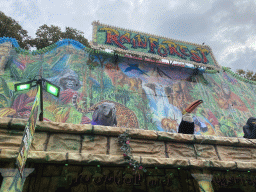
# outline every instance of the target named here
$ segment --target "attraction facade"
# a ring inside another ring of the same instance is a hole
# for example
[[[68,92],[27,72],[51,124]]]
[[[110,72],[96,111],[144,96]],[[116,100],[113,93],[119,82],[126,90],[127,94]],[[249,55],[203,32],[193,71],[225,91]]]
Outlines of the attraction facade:
[[[136,190],[153,191],[216,191],[222,188],[234,187],[251,191],[255,190],[254,183],[255,146],[253,140],[243,138],[243,127],[249,117],[255,116],[256,92],[256,83],[239,77],[229,69],[218,65],[209,46],[190,43],[119,28],[93,22],[93,38],[90,48],[70,39],[63,40],[41,50],[30,52],[20,49],[15,39],[7,38],[0,38],[0,51],[1,55],[0,66],[0,94],[1,140],[0,139],[3,184],[1,189],[21,187],[19,178],[14,170],[8,177],[7,169],[15,168],[14,163],[22,137],[23,131],[37,93],[36,88],[21,92],[14,92],[14,84],[31,80],[39,76],[59,86],[61,90],[59,99],[44,92],[44,122],[37,122],[35,137],[30,150],[26,169],[33,171],[26,180],[23,191],[55,191],[63,187],[71,191],[95,191],[99,190],[118,191],[132,191]],[[182,112],[193,100],[203,99],[203,103],[192,114],[195,125],[195,135],[178,134],[178,127],[182,117]],[[132,165],[127,164],[126,154],[121,151],[117,138],[127,130],[131,138],[127,144],[131,144],[133,158],[138,160],[138,168],[133,172]],[[116,115],[116,125],[104,126],[105,122],[99,121],[95,122],[95,112],[105,102],[114,106],[116,114],[112,113],[106,118]],[[239,174],[247,182],[241,183]],[[213,177],[217,182],[210,184]],[[114,50],[110,53],[104,49]]]

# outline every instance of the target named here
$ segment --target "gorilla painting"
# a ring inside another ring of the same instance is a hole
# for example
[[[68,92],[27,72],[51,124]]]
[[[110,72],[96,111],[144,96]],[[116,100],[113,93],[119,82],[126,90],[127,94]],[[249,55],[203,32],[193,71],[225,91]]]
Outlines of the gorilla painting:
[[[91,124],[94,125],[114,126],[116,126],[117,125],[116,114],[115,104],[111,103],[104,102],[104,103],[96,107],[96,108],[93,114]]]
[[[61,88],[61,90],[71,89],[75,91],[79,90],[81,88],[82,84],[81,80],[80,82],[78,76],[73,70],[69,69],[65,69],[58,75],[54,77],[48,79],[48,80],[57,85]]]
[[[245,126],[243,126],[244,138],[252,139],[256,139],[256,118],[252,117],[250,117],[247,122]]]

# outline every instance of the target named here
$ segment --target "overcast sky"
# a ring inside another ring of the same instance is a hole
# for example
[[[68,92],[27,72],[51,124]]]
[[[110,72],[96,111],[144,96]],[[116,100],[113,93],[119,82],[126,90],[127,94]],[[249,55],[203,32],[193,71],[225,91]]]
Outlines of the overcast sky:
[[[123,28],[134,30],[199,44],[204,42],[211,47],[214,55],[220,65],[230,67],[234,71],[237,69],[252,70],[256,72],[256,0],[0,0],[0,10],[20,23],[24,29],[28,31],[29,36],[35,37],[35,33],[39,26],[44,24],[51,25],[57,25],[64,31],[66,26],[75,28],[84,32],[85,37],[90,41],[92,40],[92,22],[97,19],[102,23]]]

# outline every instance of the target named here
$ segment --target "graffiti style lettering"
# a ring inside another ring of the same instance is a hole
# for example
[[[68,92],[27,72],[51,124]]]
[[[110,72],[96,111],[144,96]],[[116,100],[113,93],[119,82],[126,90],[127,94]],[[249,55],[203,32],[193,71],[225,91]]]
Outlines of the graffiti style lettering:
[[[123,179],[122,174],[123,176],[122,172],[119,172],[118,174],[114,176],[114,180],[117,185],[122,185],[123,181]]]
[[[189,52],[187,46],[179,45],[179,49],[182,54],[186,56],[190,56],[190,54],[185,52]]]
[[[176,47],[177,49],[177,44],[173,42],[169,41],[164,41],[161,43],[167,44],[169,48],[169,51],[170,55],[176,55],[180,57],[180,58],[184,58],[186,57],[182,55],[177,51]]]
[[[197,62],[198,63],[202,62],[201,61],[201,57],[199,56],[197,51],[193,50],[190,51],[190,52],[192,56],[191,56],[190,60],[193,61]]]
[[[158,46],[158,39],[150,37],[148,38],[149,40],[149,44],[150,48],[149,52],[151,53],[155,53],[154,47],[155,48],[159,47]]]
[[[126,50],[134,51],[138,53],[138,55],[143,56],[148,55],[143,53],[147,53],[154,54],[150,56],[158,59],[160,56],[164,58],[170,58],[170,60],[181,62],[179,61],[183,60],[185,62],[194,64],[197,63],[202,63],[203,67],[206,64],[213,66],[217,64],[212,54],[210,49],[206,46],[198,45],[192,43],[188,43],[181,41],[164,38],[143,33],[134,32],[123,29],[102,25],[97,24],[97,29],[97,33],[94,38],[95,46],[98,47],[120,48]],[[109,46],[102,46],[107,44]],[[131,44],[127,46],[126,44]]]
[[[91,175],[83,174],[85,175],[81,175],[80,180],[81,183],[85,185],[90,183],[91,181]]]
[[[114,177],[109,175],[105,177],[105,181],[107,184],[111,184],[114,180]]]
[[[133,179],[131,178],[124,178],[124,183],[127,185],[132,185],[133,183]]]
[[[161,44],[160,43],[158,50],[158,54],[163,57],[167,57],[167,51],[165,46]],[[162,49],[164,52],[163,54],[161,51]]]
[[[172,184],[172,178],[168,177],[167,180],[166,186],[167,184],[167,186],[171,186]]]
[[[134,185],[141,185],[140,181],[141,182],[142,181],[141,177],[143,176],[139,174],[138,175],[134,175]]]
[[[147,48],[147,40],[145,36],[144,38],[144,43],[142,40],[140,35],[136,35],[135,38],[137,38],[137,46],[143,48]]]
[[[201,55],[202,55],[202,60],[204,61],[201,61],[205,64],[209,63],[209,62],[206,57],[207,54],[208,56],[209,52],[208,50],[204,48],[199,48],[199,47],[195,50],[199,50]]]
[[[120,47],[124,49],[128,49],[120,43],[118,39],[119,33],[117,30],[110,28],[102,28],[99,30],[106,31],[107,33],[107,37],[106,42],[107,44],[111,44],[112,45],[113,43]]]
[[[136,43],[136,41],[134,37],[132,40],[132,48],[136,48],[135,49],[137,48]]]
[[[120,42],[122,43],[126,43],[124,42],[129,43],[131,42],[130,38],[130,34],[128,33],[126,33],[120,37]]]
[[[97,177],[94,177],[93,182],[98,185],[100,185],[104,183],[104,178],[99,176],[95,176]]]
[[[148,184],[150,187],[155,187],[159,185],[159,181],[157,179],[153,179],[149,181]]]

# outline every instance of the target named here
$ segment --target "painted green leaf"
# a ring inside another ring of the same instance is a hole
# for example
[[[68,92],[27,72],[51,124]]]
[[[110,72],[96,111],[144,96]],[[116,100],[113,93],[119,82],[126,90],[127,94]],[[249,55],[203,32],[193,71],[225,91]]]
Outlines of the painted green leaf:
[[[36,62],[27,66],[25,71],[23,75],[23,78],[21,78],[25,81],[26,81],[30,78],[32,79],[37,75],[38,75],[39,72],[42,64],[39,60],[38,62]]]
[[[7,103],[8,103],[8,101],[6,97],[2,94],[0,94],[0,101],[4,101],[3,100]]]
[[[10,68],[11,65],[13,60],[13,57],[10,57],[7,62],[5,66],[5,70],[6,69]]]
[[[5,96],[10,97],[10,91],[8,86],[4,79],[1,77],[0,77],[2,81],[2,85],[4,92]]]
[[[19,81],[20,80],[20,76],[16,68],[11,65],[10,68],[11,76],[12,76],[14,80]]]

